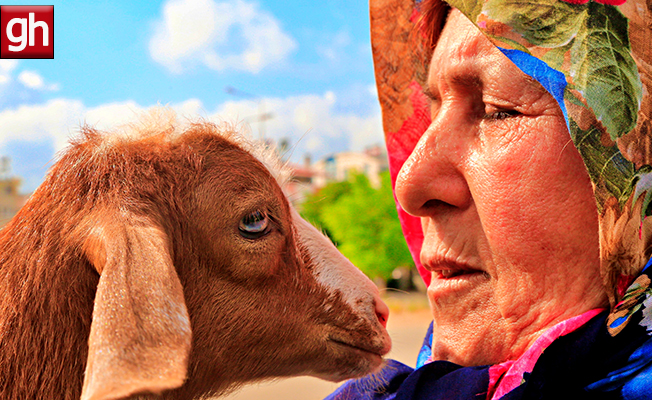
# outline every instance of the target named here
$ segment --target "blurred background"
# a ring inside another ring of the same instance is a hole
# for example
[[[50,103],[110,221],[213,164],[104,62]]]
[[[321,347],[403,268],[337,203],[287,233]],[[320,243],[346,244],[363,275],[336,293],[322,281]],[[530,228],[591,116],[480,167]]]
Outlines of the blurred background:
[[[82,123],[104,128],[131,120],[143,110],[158,104],[169,105],[182,115],[242,122],[252,135],[282,145],[285,157],[299,164],[318,161],[330,155],[345,151],[362,152],[383,142],[371,57],[367,3],[338,0],[310,3],[296,0],[276,1],[239,0],[91,1],[54,1],[54,59],[0,60],[0,154],[11,157],[12,173],[22,178],[21,192],[31,192],[38,186],[55,153],[61,150]],[[29,0],[16,1],[6,0],[5,5],[43,3]]]
[[[75,1],[50,1],[54,6],[54,60],[0,60],[0,227],[7,223],[42,181],[50,165],[84,123],[102,129],[129,122],[147,108],[157,105],[168,105],[184,117],[241,122],[242,129],[276,147],[281,158],[288,163],[293,177],[288,188],[290,198],[303,215],[330,236],[341,251],[381,287],[393,311],[389,326],[400,339],[395,339],[405,362],[413,365],[429,320],[423,285],[417,274],[399,227],[390,183],[370,47],[368,5],[366,1],[331,0],[322,2],[255,0]],[[314,389],[296,398],[321,398],[337,385],[306,381],[285,381],[285,387],[264,386],[265,394],[254,392],[250,398],[271,398],[274,390],[282,392],[303,386]],[[43,4],[39,1],[3,1],[7,5]]]

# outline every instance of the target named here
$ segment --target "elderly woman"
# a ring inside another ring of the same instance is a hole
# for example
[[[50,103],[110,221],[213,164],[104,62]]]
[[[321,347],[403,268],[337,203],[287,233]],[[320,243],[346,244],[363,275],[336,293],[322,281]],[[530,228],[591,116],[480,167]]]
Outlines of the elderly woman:
[[[634,0],[544,0],[535,2],[512,0],[421,0],[371,0],[372,42],[378,87],[399,214],[410,249],[427,284],[433,319],[415,370],[391,360],[378,376],[346,383],[330,399],[409,399],[652,398],[652,305],[649,272],[645,267],[650,255],[652,205],[651,144],[652,86],[652,4]]]

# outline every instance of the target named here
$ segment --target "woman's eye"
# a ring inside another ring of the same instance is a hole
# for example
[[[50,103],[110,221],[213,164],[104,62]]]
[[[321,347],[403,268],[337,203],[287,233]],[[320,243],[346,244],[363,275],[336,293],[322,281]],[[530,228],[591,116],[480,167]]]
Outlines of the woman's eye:
[[[515,110],[497,110],[492,112],[488,112],[485,114],[483,119],[488,120],[502,120],[519,115],[521,114],[521,113]]]
[[[243,217],[239,224],[239,231],[242,236],[249,239],[256,239],[264,236],[269,233],[269,218],[265,212],[256,211]]]

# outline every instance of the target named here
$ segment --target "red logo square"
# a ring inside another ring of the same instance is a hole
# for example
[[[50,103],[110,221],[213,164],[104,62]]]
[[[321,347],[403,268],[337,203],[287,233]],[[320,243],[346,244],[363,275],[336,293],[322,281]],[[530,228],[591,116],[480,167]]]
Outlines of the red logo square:
[[[54,6],[0,6],[0,59],[54,59]]]

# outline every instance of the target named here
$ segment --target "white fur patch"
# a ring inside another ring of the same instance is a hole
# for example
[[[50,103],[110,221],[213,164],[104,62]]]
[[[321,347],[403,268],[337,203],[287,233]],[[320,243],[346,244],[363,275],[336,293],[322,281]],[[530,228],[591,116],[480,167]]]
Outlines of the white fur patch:
[[[344,299],[354,310],[362,312],[371,318],[375,318],[375,310],[373,306],[373,300],[380,297],[378,288],[357,268],[343,255],[339,252],[331,241],[314,227],[302,218],[294,208],[292,208],[292,217],[301,243],[306,247],[315,265],[315,278],[331,292],[340,291]]]
[[[290,170],[279,161],[274,148],[270,148],[266,143],[253,140],[244,135],[238,125],[226,122],[216,123],[205,121],[180,120],[172,110],[164,107],[154,107],[136,122],[121,126],[109,132],[102,133],[104,141],[96,151],[100,153],[108,150],[120,143],[144,140],[155,137],[162,141],[173,141],[181,136],[195,124],[211,125],[215,134],[226,139],[249,153],[261,162],[275,179],[281,188],[285,187],[291,176]],[[307,249],[315,265],[315,279],[332,293],[341,292],[345,301],[355,310],[364,314],[369,318],[375,318],[374,301],[380,301],[377,287],[358,269],[336,249],[332,242],[314,227],[303,219],[291,205],[292,218],[300,240]]]

